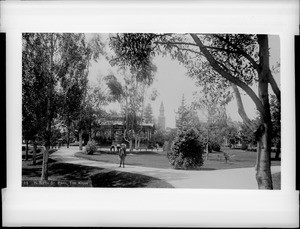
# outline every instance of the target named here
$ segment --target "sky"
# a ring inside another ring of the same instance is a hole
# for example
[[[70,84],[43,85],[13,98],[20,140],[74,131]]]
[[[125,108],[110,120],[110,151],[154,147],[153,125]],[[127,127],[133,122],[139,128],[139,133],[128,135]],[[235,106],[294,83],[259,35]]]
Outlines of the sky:
[[[193,92],[199,91],[200,88],[195,85],[195,81],[186,75],[186,69],[178,61],[174,60],[167,56],[167,57],[156,56],[153,60],[154,64],[158,67],[156,72],[154,82],[148,90],[146,97],[146,105],[147,103],[147,99],[151,93],[152,89],[156,88],[158,95],[155,101],[151,101],[151,105],[153,110],[153,114],[156,119],[159,114],[159,108],[162,101],[164,105],[166,121],[166,127],[175,128],[175,113],[180,105],[183,94],[187,105],[191,104],[193,97]],[[106,59],[101,56],[98,61],[91,64],[88,78],[91,85],[96,84],[98,79],[107,75],[110,74],[118,75],[116,68],[112,68]],[[273,65],[280,60],[280,43],[279,36],[271,35],[273,36],[269,36],[270,56],[270,65]],[[253,101],[241,90],[240,90],[245,110],[250,119],[258,116]],[[235,98],[226,106],[227,115],[234,121],[242,121],[242,120],[238,113]],[[119,111],[121,107],[117,104],[110,104],[107,108],[107,110],[114,110]],[[280,88],[280,75],[276,74],[274,77]],[[257,88],[253,87],[254,91],[257,92]]]

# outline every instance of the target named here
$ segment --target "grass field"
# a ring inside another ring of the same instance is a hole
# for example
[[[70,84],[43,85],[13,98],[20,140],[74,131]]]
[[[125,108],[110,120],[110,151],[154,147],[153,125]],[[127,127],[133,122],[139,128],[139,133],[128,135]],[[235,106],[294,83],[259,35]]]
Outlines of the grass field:
[[[256,152],[244,151],[242,150],[222,149],[231,155],[231,160],[226,164],[224,157],[223,152],[213,152],[209,154],[208,160],[204,161],[204,164],[198,169],[203,170],[230,169],[237,168],[243,168],[254,167],[256,162]],[[146,167],[161,168],[171,168],[171,167],[167,158],[166,152],[153,150],[154,151],[135,151],[127,153],[126,162],[127,165],[140,166]],[[92,155],[88,155],[84,153],[80,152],[76,153],[75,155],[82,158],[109,163],[113,163],[118,164],[119,160],[117,153],[113,151],[101,149]],[[272,161],[272,165],[280,165],[281,161]]]

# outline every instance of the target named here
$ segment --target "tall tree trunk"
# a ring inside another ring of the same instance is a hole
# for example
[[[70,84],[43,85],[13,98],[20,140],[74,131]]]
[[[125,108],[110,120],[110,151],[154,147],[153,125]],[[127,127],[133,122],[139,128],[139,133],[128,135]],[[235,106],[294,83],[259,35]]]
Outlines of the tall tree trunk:
[[[47,105],[47,118],[46,137],[46,145],[45,143],[46,149],[43,153],[43,158],[42,171],[41,180],[48,180],[48,162],[49,152],[51,145],[51,121],[52,123],[51,114],[51,102],[52,90],[50,85],[49,90],[49,95]]]
[[[138,143],[137,147],[140,148],[140,144],[141,140],[139,137],[138,142]]]
[[[255,165],[256,171],[256,177],[258,184],[258,189],[272,189],[272,181],[270,167],[270,156],[271,144],[270,146],[271,140],[271,118],[269,109],[266,109],[266,113],[269,110],[269,115],[262,119],[262,125],[258,128],[253,124],[245,113],[240,94],[236,85],[231,85],[234,91],[235,97],[237,101],[238,111],[244,122],[247,126],[251,130],[256,133],[257,147],[257,152],[256,167]],[[265,91],[265,85],[259,85],[260,91],[264,88]],[[268,120],[269,119],[266,124],[264,120]],[[265,116],[264,112],[261,116]],[[265,98],[269,98],[264,96],[263,96]],[[265,94],[266,92],[262,93]]]
[[[208,160],[209,152],[209,129],[208,127],[207,134],[207,138],[206,151],[205,160]]]
[[[135,136],[135,147],[133,148],[137,149],[138,147],[138,136]]]
[[[46,142],[45,146],[46,148],[43,153],[43,157],[42,170],[41,180],[48,180],[48,164],[49,152],[51,145],[51,121],[49,118],[48,121],[46,131]]]
[[[53,34],[52,34],[50,43],[51,49],[50,54],[49,75],[46,75],[47,78],[48,76],[47,94],[47,98],[46,123],[47,123],[45,136],[46,144],[45,143],[46,148],[43,153],[43,158],[42,169],[41,180],[48,180],[48,162],[49,152],[51,144],[51,133],[52,113],[52,99],[54,87],[54,77],[50,74],[52,74],[53,67],[54,49],[54,41]]]
[[[33,149],[32,162],[33,165],[36,165],[36,155],[37,145],[35,141],[34,141],[33,145]]]
[[[276,150],[275,159],[278,160],[279,160],[279,156],[281,151],[281,147],[280,140],[276,146]]]
[[[42,173],[41,180],[48,180],[48,159],[49,155],[50,145],[47,145],[46,148],[43,153],[43,158],[42,169]]]
[[[273,189],[272,179],[271,172],[271,165],[270,154],[271,150],[270,131],[270,125],[267,123],[263,123],[258,130],[257,139],[257,154],[256,175],[256,179],[258,184],[258,188],[261,189]]]
[[[258,184],[259,189],[273,189],[272,179],[271,172],[271,140],[272,126],[270,110],[269,96],[268,87],[269,79],[269,75],[268,75],[270,71],[269,66],[269,52],[268,39],[267,35],[258,35],[258,41],[260,49],[259,51],[260,65],[262,70],[258,74],[259,81],[258,84],[258,90],[259,98],[263,105],[264,109],[260,114],[262,123],[257,133],[258,146],[258,163],[256,167],[256,177]]]
[[[256,167],[256,177],[258,184],[259,189],[273,189],[272,179],[271,172],[271,138],[272,128],[270,110],[268,98],[268,83],[262,82],[258,84],[264,84],[259,86],[260,96],[263,102],[265,108],[265,112],[262,118],[262,124],[257,132],[257,139],[258,143],[257,147],[258,159]]]
[[[82,129],[80,129],[79,134],[79,150],[82,150],[83,148],[83,146],[82,139],[83,141],[82,136]]]
[[[47,105],[47,118],[46,137],[46,145],[45,143],[46,149],[43,153],[43,158],[42,171],[41,180],[48,180],[48,162],[49,152],[51,145],[51,100],[52,92],[51,87],[50,85],[48,94],[49,94]]]
[[[133,150],[133,140],[131,139],[129,140],[129,144],[130,152],[134,151]]]
[[[67,139],[67,148],[69,148],[70,142],[70,129],[68,126]]]
[[[89,137],[88,141],[92,141],[92,128],[90,128],[89,131]]]
[[[25,159],[27,162],[28,158],[29,144],[28,142],[30,141],[26,139],[25,142],[26,146],[25,151]]]

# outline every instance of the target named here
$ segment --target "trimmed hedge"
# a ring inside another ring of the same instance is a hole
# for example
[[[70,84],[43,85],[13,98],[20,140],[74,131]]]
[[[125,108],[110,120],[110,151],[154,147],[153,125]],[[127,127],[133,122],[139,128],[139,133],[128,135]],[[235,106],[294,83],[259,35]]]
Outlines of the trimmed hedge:
[[[171,149],[172,150],[168,151],[167,156],[172,167],[176,169],[191,169],[196,168],[203,165],[203,160],[202,156],[203,152],[204,152],[203,147],[198,135],[194,129],[190,129],[179,134],[174,140],[172,144]]]

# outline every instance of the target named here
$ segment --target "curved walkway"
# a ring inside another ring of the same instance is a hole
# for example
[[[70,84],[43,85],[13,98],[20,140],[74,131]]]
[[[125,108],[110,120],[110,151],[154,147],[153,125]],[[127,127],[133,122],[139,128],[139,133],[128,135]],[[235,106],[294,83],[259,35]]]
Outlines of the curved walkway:
[[[106,163],[98,161],[94,161],[76,157],[74,154],[79,151],[77,147],[72,147],[68,148],[62,148],[50,155],[51,159],[64,163],[68,163],[87,166],[103,168],[104,169],[120,171],[140,174],[154,177],[166,181],[176,188],[195,188],[218,189],[257,189],[257,183],[255,177],[255,172],[254,168],[244,168],[232,169],[218,170],[206,171],[200,170],[194,171],[153,168],[137,166],[125,165],[125,168],[119,168],[117,164]],[[272,166],[272,173],[280,172],[280,166]]]

